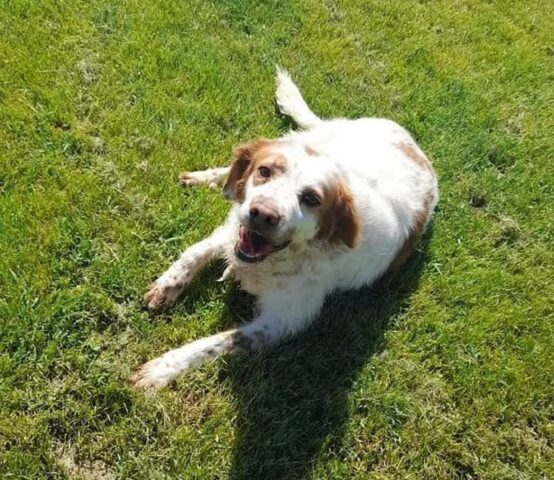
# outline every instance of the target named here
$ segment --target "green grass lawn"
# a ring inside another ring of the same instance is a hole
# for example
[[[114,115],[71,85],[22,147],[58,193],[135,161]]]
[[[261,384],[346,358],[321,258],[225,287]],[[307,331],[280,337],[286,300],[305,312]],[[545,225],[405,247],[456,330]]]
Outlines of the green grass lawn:
[[[554,479],[554,228],[554,8],[545,1],[362,1],[130,0],[66,1],[0,0],[0,478],[5,479],[73,478],[172,479]],[[438,173],[442,197],[433,226],[417,255],[389,286],[338,294],[328,301],[319,321],[310,331],[278,347],[248,358],[225,358],[182,377],[175,387],[150,397],[131,389],[126,382],[136,366],[162,352],[250,317],[251,301],[231,284],[216,284],[221,264],[202,274],[175,309],[154,317],[139,308],[145,287],[187,246],[205,237],[225,216],[228,206],[219,192],[205,188],[183,191],[175,183],[178,172],[228,163],[232,145],[261,136],[281,136],[289,126],[273,112],[275,64],[288,68],[315,112],[323,116],[387,116],[409,128],[432,159]]]

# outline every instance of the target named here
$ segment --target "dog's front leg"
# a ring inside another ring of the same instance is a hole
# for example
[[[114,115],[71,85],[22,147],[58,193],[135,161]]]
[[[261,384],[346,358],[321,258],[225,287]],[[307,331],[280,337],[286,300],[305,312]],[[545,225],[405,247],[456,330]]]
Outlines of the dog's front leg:
[[[163,387],[180,375],[188,370],[198,366],[207,360],[212,359],[226,353],[248,353],[278,342],[284,338],[290,336],[307,327],[321,308],[324,298],[324,291],[318,292],[312,290],[300,299],[297,292],[291,291],[289,295],[284,292],[273,293],[269,298],[261,298],[260,306],[261,312],[257,319],[246,325],[218,334],[191,342],[179,348],[169,351],[163,355],[143,365],[135,374],[131,380],[135,387],[147,389],[158,389]]]
[[[223,167],[219,168],[212,168],[200,171],[190,172],[182,172],[179,176],[179,182],[182,187],[189,187],[199,185],[206,185],[211,188],[215,188],[223,184],[229,173],[231,167]]]
[[[144,295],[144,303],[150,310],[161,310],[168,307],[175,301],[185,288],[192,280],[197,272],[209,262],[223,255],[224,247],[231,237],[231,229],[227,223],[214,231],[211,236],[201,241],[185,250],[177,261],[172,264],[169,269],[162,274],[154,283],[150,285],[148,292]]]

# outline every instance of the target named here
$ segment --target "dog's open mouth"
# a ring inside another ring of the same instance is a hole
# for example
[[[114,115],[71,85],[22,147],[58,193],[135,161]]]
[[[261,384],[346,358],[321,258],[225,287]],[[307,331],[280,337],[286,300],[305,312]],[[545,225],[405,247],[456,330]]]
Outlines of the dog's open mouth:
[[[286,247],[291,242],[286,242],[277,246],[255,231],[249,230],[245,227],[242,224],[239,229],[239,238],[235,247],[236,254],[240,260],[250,263],[253,263],[261,261],[271,254]]]

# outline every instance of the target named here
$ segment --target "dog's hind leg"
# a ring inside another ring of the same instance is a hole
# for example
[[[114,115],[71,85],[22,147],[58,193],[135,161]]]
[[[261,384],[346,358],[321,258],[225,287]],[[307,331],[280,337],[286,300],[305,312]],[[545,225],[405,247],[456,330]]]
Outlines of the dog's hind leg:
[[[183,252],[178,260],[173,263],[168,270],[163,273],[154,283],[150,285],[148,292],[144,295],[144,303],[147,308],[151,310],[162,310],[174,303],[174,302],[192,280],[198,271],[211,261],[223,256],[225,246],[229,239],[230,234],[227,225],[223,225],[214,231],[212,235],[190,247]]]
[[[292,80],[289,74],[284,70],[277,68],[276,83],[277,83],[276,96],[276,102],[280,112],[284,115],[291,117],[301,129],[310,129],[316,126],[323,121],[312,112],[306,103],[297,87]]]
[[[189,187],[197,185],[206,185],[213,188],[223,185],[223,184],[230,171],[230,167],[222,167],[220,168],[214,168],[192,172],[183,172],[179,174],[179,184],[184,187]]]

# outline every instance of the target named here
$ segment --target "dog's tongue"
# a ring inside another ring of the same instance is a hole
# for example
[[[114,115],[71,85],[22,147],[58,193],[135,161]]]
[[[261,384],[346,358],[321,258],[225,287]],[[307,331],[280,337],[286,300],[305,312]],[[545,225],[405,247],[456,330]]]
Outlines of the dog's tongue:
[[[255,254],[255,250],[251,233],[245,227],[241,225],[239,231],[239,249],[243,252],[249,255],[254,256]]]
[[[239,231],[239,244],[238,246],[241,251],[251,257],[260,257],[268,255],[274,251],[275,247],[266,239],[254,232],[248,230],[243,226],[241,224]]]

